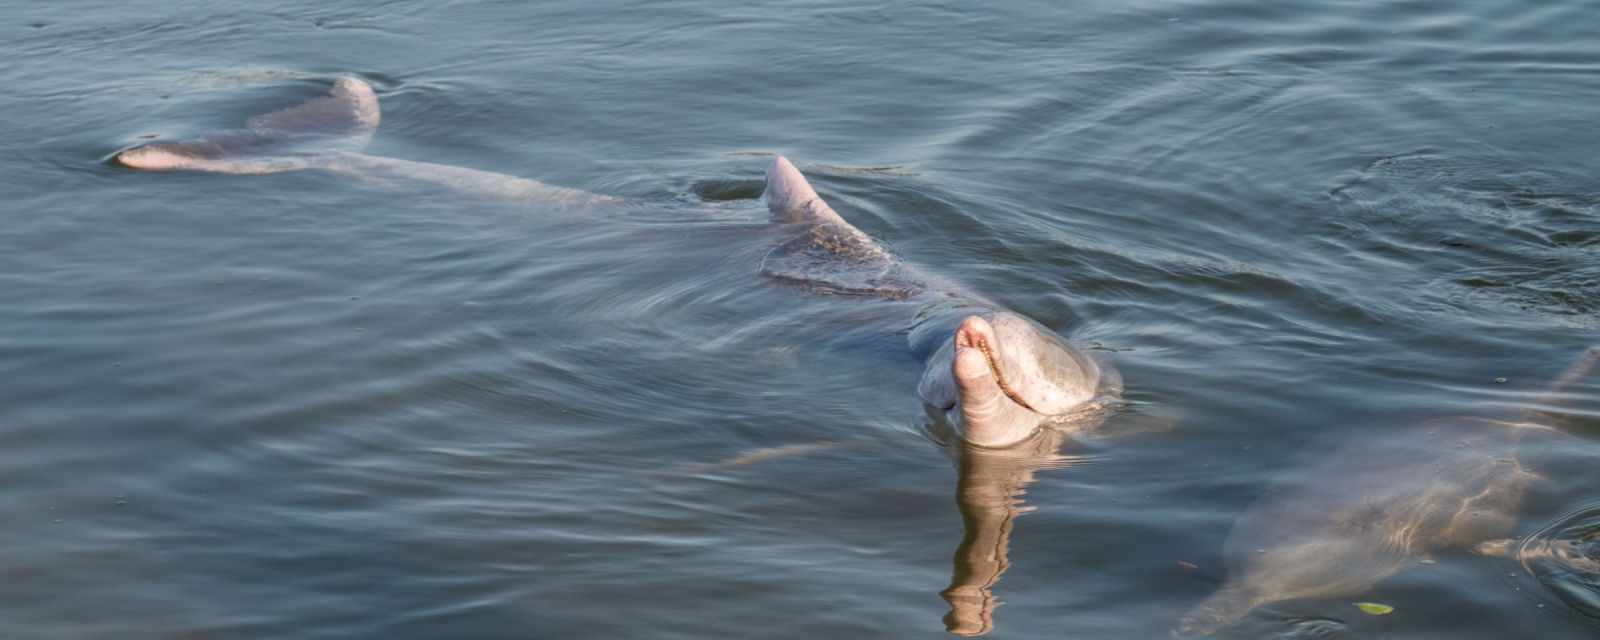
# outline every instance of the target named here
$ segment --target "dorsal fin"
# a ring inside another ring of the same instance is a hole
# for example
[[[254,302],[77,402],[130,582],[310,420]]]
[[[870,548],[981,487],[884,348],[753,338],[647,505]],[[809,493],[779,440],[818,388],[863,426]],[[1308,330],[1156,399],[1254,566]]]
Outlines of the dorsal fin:
[[[776,156],[768,169],[764,195],[775,223],[804,225],[803,231],[773,249],[763,260],[762,273],[772,279],[806,286],[820,292],[867,295],[903,299],[921,291],[922,284],[909,274],[893,256],[870,237],[846,221],[821,199],[803,175],[784,157]]]
[[[289,108],[253,117],[247,123],[248,129],[268,133],[275,132],[370,137],[376,130],[381,119],[377,96],[369,84],[352,76],[343,76],[336,80],[329,94]]]
[[[794,223],[839,224],[849,226],[834,210],[821,199],[801,172],[782,155],[775,157],[768,170],[765,190],[763,194],[775,222]]]
[[[346,75],[336,81],[328,94],[293,107],[251,118],[244,129],[218,132],[185,141],[152,143],[117,152],[115,162],[130,168],[145,170],[193,170],[229,173],[271,173],[315,166],[317,158],[335,151],[355,151],[369,142],[381,119],[377,96],[367,82]]]

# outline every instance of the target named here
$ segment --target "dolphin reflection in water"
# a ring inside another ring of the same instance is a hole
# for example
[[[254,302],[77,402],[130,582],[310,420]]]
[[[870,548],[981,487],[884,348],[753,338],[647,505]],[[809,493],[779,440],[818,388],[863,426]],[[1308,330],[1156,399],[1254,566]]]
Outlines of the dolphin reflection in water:
[[[995,609],[1001,604],[992,591],[1009,566],[1009,543],[1017,517],[1032,510],[1023,500],[1026,488],[1035,481],[1036,472],[1069,467],[1078,459],[1060,453],[1068,438],[1067,431],[1047,427],[1038,431],[1026,441],[1001,449],[980,447],[934,431],[935,437],[946,440],[946,449],[958,471],[956,499],[963,521],[964,535],[954,554],[951,582],[940,594],[951,608],[943,618],[948,632],[962,636],[982,636],[993,630]]]
[[[1076,425],[1080,429],[1051,427],[1040,429],[1021,442],[1002,448],[983,447],[962,440],[949,424],[936,416],[926,427],[930,436],[938,443],[957,469],[955,497],[963,525],[963,536],[953,555],[950,584],[938,594],[948,603],[949,611],[942,617],[948,632],[969,637],[986,635],[995,629],[995,611],[1002,603],[993,592],[1002,575],[1010,568],[1009,545],[1017,518],[1036,509],[1025,502],[1026,489],[1036,481],[1040,472],[1065,469],[1089,459],[1063,452],[1074,441],[1074,435],[1095,425],[1087,423]],[[810,455],[829,449],[854,448],[851,442],[825,442],[809,444],[766,447],[742,453],[715,463],[686,465],[679,470],[699,473],[768,462],[778,459]],[[1164,430],[1172,426],[1164,418],[1136,417],[1116,428],[1117,436],[1145,430]]]

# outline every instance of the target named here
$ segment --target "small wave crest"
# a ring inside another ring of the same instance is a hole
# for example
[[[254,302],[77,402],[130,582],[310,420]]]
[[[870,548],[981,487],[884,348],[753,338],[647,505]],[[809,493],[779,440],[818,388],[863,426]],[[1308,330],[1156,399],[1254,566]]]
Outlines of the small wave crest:
[[[1524,568],[1544,586],[1573,609],[1592,618],[1600,619],[1600,502],[1596,502],[1566,515],[1525,538],[1518,546],[1516,556]]]

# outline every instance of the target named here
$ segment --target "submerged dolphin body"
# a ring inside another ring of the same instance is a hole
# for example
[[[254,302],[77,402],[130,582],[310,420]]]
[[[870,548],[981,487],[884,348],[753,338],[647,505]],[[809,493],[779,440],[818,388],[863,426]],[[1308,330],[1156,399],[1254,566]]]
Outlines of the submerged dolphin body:
[[[407,180],[441,185],[466,192],[509,198],[536,198],[548,202],[579,205],[614,201],[618,199],[509,175],[454,166],[362,154],[362,150],[373,137],[381,120],[378,96],[368,83],[351,75],[338,78],[327,95],[290,108],[250,118],[244,128],[207,134],[193,139],[171,142],[154,142],[118,151],[111,159],[121,166],[144,171],[199,171],[232,174],[263,174],[305,170],[322,170],[370,178]]]
[[[1181,637],[1206,636],[1235,624],[1258,606],[1298,599],[1357,596],[1433,552],[1470,551],[1486,555],[1506,552],[1513,544],[1503,539],[1512,531],[1526,494],[1542,478],[1525,466],[1518,451],[1536,439],[1568,437],[1558,429],[1559,419],[1541,412],[1528,412],[1518,422],[1466,417],[1446,418],[1387,433],[1378,447],[1364,440],[1325,456],[1325,460],[1253,505],[1235,524],[1225,549],[1232,566],[1224,585],[1184,617],[1174,634]],[[1550,398],[1589,372],[1600,359],[1600,350],[1590,349],[1556,381]],[[1583,565],[1558,551],[1546,554],[1581,571]],[[1526,562],[1538,555],[1537,550],[1518,555]]]
[[[917,391],[931,415],[955,427],[967,443],[988,447],[1005,447],[1025,440],[1044,424],[1080,430],[1098,425],[1121,395],[1121,378],[1110,364],[1093,358],[1033,321],[905,265],[865,233],[850,224],[821,199],[803,175],[785,158],[778,156],[769,168],[764,196],[775,222],[799,227],[799,235],[772,251],[762,269],[767,276],[806,284],[825,291],[921,299],[924,303],[909,337],[913,351],[924,360],[925,369]]]

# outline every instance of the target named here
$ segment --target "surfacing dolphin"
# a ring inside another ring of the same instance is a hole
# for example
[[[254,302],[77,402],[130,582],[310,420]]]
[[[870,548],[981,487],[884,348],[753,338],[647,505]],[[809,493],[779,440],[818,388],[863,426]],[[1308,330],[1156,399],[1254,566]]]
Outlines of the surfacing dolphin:
[[[231,174],[263,174],[305,170],[321,170],[369,178],[413,181],[436,184],[467,192],[510,198],[534,198],[557,204],[581,205],[618,201],[614,198],[499,173],[360,153],[373,138],[382,117],[377,94],[368,83],[352,75],[336,78],[329,94],[289,108],[250,118],[243,128],[210,133],[189,140],[151,142],[116,152],[111,160],[127,168],[146,171],[198,171]]]
[[[346,76],[337,79],[327,96],[317,98],[297,106],[251,118],[242,129],[215,132],[190,140],[175,142],[155,142],[120,151],[113,157],[116,162],[128,168],[153,171],[186,170],[236,174],[260,174],[296,170],[319,166],[340,151],[358,151],[372,139],[381,119],[377,96],[370,86],[357,78]]]
[[[1110,365],[1088,356],[1039,324],[906,266],[827,205],[790,161],[778,156],[770,166],[764,195],[775,222],[799,229],[799,236],[772,251],[763,265],[765,275],[835,292],[867,294],[900,299],[918,297],[925,301],[910,337],[912,348],[927,364],[917,391],[934,416],[946,418],[973,445],[1000,447],[1020,442],[1046,423],[1074,429],[1097,425],[1121,393],[1121,379]],[[360,78],[346,75],[335,80],[329,94],[297,106],[251,118],[243,128],[176,142],[158,141],[123,150],[112,156],[115,162],[128,168],[150,171],[190,170],[233,174],[260,174],[302,170],[324,170],[367,177],[423,181],[471,192],[580,205],[614,201],[618,199],[492,172],[363,154],[381,120],[377,93]]]
[[[798,235],[769,254],[762,268],[765,275],[827,292],[873,295],[899,299],[918,298],[923,302],[909,337],[912,349],[926,364],[917,392],[931,415],[955,428],[967,443],[984,447],[1005,447],[1024,441],[1044,425],[1066,431],[1089,430],[1102,422],[1119,400],[1122,389],[1121,377],[1111,365],[1074,347],[1053,332],[1031,320],[902,263],[869,236],[846,221],[819,197],[804,176],[785,157],[777,156],[769,167],[764,195],[775,223],[794,226]]]

